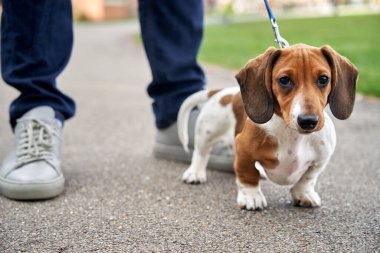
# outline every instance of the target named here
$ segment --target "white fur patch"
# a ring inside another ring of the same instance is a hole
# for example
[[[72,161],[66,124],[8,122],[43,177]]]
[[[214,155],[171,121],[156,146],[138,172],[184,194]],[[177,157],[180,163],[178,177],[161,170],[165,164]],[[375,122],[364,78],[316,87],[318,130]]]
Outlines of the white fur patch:
[[[321,200],[318,193],[314,190],[314,185],[309,187],[304,187],[300,185],[301,186],[292,188],[291,193],[293,200],[293,205],[297,205],[305,207],[317,207],[321,205]]]
[[[297,95],[294,99],[291,107],[291,111],[290,113],[291,117],[291,121],[290,123],[292,128],[294,129],[298,129],[298,124],[297,120],[299,115],[302,114],[302,97],[301,95]]]
[[[237,180],[238,190],[237,202],[240,208],[244,208],[248,210],[258,210],[263,209],[268,206],[267,205],[266,199],[261,190],[260,186],[254,187],[250,186],[246,186],[242,184]]]
[[[260,175],[260,177],[265,178],[263,179],[267,179],[267,176],[264,168],[261,164],[260,162],[256,161],[255,164],[255,168],[259,171]]]
[[[270,121],[260,126],[265,130],[268,135],[274,136],[278,142],[278,147],[276,155],[279,162],[275,168],[268,169],[264,168],[269,179],[274,182],[281,185],[293,185],[299,181],[302,176],[314,162],[328,160],[335,148],[335,130],[331,120],[325,112],[325,125],[320,131],[309,134],[301,134],[297,131],[286,126],[284,120],[278,116],[274,115]]]
[[[192,162],[189,168],[183,173],[182,180],[186,183],[194,184],[205,183],[207,178],[206,177],[206,169],[210,151],[210,148],[206,149],[208,150],[204,150],[200,151],[199,149],[195,149],[193,153]]]
[[[183,174],[182,179],[185,183],[193,184],[204,183],[205,183],[207,179],[206,174],[206,170],[205,170],[194,168],[189,167]]]

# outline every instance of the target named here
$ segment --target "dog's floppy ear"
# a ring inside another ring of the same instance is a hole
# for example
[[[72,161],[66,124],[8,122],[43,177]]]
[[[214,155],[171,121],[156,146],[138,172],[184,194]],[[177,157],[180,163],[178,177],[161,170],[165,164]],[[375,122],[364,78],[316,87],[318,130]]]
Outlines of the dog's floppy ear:
[[[358,77],[358,71],[356,67],[346,58],[342,56],[329,46],[327,44],[321,48],[322,53],[326,58],[330,66],[331,70],[331,77],[332,89],[329,96],[329,102],[331,111],[336,118],[342,120],[347,119],[351,114],[353,110],[355,99],[355,95],[356,85]]]
[[[261,124],[270,120],[274,112],[274,103],[271,85],[272,71],[275,60],[280,56],[280,50],[273,47],[266,49],[265,52],[254,59],[249,61],[244,68],[239,71],[235,76],[240,86],[243,101],[245,110],[248,116],[253,122]]]

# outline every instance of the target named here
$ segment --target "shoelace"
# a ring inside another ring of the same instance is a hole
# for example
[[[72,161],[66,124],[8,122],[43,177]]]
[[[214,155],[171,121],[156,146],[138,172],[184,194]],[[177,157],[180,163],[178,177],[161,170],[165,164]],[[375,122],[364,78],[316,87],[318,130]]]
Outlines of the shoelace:
[[[54,136],[56,133],[52,126],[41,121],[37,119],[24,119],[27,121],[26,126],[22,129],[19,137],[19,141],[16,154],[17,158],[16,163],[20,165],[28,163],[39,160],[45,160],[51,162],[53,158],[52,150],[51,149],[54,143]]]

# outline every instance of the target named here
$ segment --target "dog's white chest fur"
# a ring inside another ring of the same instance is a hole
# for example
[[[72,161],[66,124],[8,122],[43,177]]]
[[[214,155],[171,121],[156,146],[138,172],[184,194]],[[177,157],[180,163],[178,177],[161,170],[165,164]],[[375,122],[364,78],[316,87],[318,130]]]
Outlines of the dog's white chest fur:
[[[272,135],[277,140],[278,146],[275,155],[278,160],[278,165],[274,168],[267,168],[263,167],[270,180],[281,185],[292,185],[299,181],[299,180],[306,170],[315,163],[329,158],[333,152],[335,147],[335,131],[331,120],[326,113],[326,122],[324,127],[320,131],[307,135],[301,134],[296,131],[285,126],[285,122],[275,114],[270,121],[265,124],[261,125],[268,135]]]

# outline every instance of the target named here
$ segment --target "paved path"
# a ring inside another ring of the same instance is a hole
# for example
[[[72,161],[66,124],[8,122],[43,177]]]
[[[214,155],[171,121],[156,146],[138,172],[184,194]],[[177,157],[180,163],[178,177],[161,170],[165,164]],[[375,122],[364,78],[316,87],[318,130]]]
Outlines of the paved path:
[[[263,212],[249,212],[239,209],[235,204],[236,192],[233,174],[208,171],[208,184],[197,186],[183,184],[180,179],[187,165],[153,158],[151,150],[154,136],[153,119],[145,87],[150,78],[150,73],[142,48],[134,42],[132,35],[136,30],[136,26],[123,23],[114,24],[80,25],[76,28],[76,41],[71,63],[60,80],[61,88],[77,100],[78,110],[76,118],[65,125],[63,153],[63,168],[67,179],[65,191],[60,197],[47,201],[19,202],[0,197],[0,252],[228,252],[372,252],[379,251],[380,234],[380,102],[365,100],[358,101],[353,115],[348,121],[336,122],[338,137],[337,151],[327,169],[319,179],[318,189],[324,205],[319,209],[303,209],[290,206],[289,187],[282,187],[266,181],[262,185],[270,207]],[[2,84],[0,88],[0,158],[4,157],[12,142],[7,115],[8,104],[17,93]],[[207,67],[207,73],[213,86],[226,86],[234,84],[233,72],[214,67]]]

